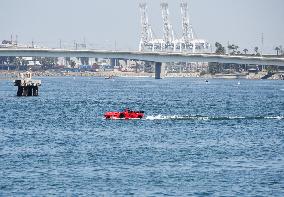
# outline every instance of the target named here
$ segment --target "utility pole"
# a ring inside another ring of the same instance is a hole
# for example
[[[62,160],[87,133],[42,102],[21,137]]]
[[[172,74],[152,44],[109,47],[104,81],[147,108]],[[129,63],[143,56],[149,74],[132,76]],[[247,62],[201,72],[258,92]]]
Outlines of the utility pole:
[[[263,56],[263,52],[264,40],[264,35],[262,32],[261,37],[261,56]],[[265,68],[265,65],[262,65],[262,72]]]
[[[262,32],[261,37],[261,57],[263,55],[263,51],[264,39],[264,34]]]
[[[86,39],[87,38],[83,37],[83,48],[87,48]]]
[[[15,43],[17,47],[18,44],[18,35],[16,35],[16,38]]]
[[[229,48],[230,42],[228,40],[227,45],[227,52],[228,50],[227,54],[230,55],[230,49]]]

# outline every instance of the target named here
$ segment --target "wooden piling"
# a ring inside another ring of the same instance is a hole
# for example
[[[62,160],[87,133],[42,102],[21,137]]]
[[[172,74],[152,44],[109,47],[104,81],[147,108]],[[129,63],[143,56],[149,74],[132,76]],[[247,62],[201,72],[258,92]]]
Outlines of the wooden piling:
[[[21,78],[23,79],[18,79],[14,81],[14,86],[18,86],[17,96],[38,96],[38,87],[41,86],[41,81],[39,80],[35,80],[31,79],[31,73],[27,72],[27,73],[22,75]]]

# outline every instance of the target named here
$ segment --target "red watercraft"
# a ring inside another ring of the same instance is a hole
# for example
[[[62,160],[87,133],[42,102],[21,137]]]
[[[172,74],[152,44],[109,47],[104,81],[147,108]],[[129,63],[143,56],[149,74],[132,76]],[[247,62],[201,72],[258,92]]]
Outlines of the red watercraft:
[[[142,119],[144,116],[144,111],[132,111],[128,109],[126,109],[122,112],[106,112],[104,115],[105,118],[108,119],[127,119],[125,120],[130,119]]]

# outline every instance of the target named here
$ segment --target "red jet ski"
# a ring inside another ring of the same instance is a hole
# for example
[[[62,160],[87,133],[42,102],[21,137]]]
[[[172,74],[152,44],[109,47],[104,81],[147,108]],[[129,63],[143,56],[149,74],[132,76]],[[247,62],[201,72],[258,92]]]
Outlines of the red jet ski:
[[[122,112],[106,112],[104,115],[105,118],[108,119],[127,119],[125,120],[132,119],[142,119],[144,116],[144,111],[132,111],[128,109],[126,109]]]

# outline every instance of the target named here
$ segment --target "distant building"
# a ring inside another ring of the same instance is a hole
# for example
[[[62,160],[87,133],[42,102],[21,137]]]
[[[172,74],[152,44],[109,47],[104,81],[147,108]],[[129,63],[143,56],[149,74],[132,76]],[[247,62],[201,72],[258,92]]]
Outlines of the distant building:
[[[1,44],[0,43],[0,48],[12,48],[17,47],[17,44],[15,42],[7,40],[3,40]]]

